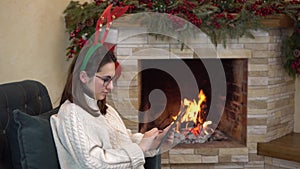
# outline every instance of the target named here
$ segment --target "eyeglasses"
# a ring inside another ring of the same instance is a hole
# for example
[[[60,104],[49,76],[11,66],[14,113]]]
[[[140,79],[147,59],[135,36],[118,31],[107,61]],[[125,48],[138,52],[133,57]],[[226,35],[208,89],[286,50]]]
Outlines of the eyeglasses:
[[[96,75],[95,74],[96,77],[101,79],[103,82],[103,87],[107,87],[111,82],[114,82],[115,78],[116,77],[112,77],[108,76],[103,77]]]

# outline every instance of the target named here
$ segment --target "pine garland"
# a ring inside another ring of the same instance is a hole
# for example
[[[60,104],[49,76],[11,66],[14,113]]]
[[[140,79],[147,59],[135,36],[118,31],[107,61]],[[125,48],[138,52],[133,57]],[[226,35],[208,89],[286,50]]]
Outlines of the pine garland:
[[[283,49],[282,47],[283,53],[283,59],[284,67],[290,76],[294,77],[294,78],[300,76],[300,21],[298,21],[295,25],[294,30],[291,36],[290,37],[286,37],[283,41]]]
[[[299,31],[300,5],[300,0],[285,1],[283,0],[94,0],[88,3],[88,2],[81,4],[77,1],[71,1],[64,11],[67,31],[70,33],[70,44],[67,50],[67,57],[71,58],[79,54],[80,50],[90,36],[94,33],[96,22],[99,16],[108,5],[112,3],[116,6],[123,6],[128,5],[129,9],[126,13],[153,12],[166,13],[187,20],[192,24],[207,34],[215,45],[222,44],[226,47],[227,39],[237,39],[243,36],[254,38],[250,30],[265,29],[264,25],[261,23],[261,19],[271,15],[284,14],[290,17],[296,24],[295,30],[292,36],[286,38],[283,44],[283,54],[284,66],[291,76],[295,77],[300,74],[300,63],[299,56],[295,58],[293,54],[296,49],[299,50],[299,35],[297,31]],[[180,19],[174,17],[170,20],[162,20],[159,28],[161,32],[167,31],[170,27],[174,25],[178,27],[178,33],[186,32],[192,27],[180,24]],[[157,24],[146,19],[143,21],[147,24],[150,31],[157,29]],[[189,31],[185,36],[191,36]]]

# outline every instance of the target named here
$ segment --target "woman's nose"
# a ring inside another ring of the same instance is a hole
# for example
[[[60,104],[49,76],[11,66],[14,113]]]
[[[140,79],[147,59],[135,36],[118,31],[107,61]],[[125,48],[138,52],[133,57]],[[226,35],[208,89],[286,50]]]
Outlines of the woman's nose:
[[[107,87],[107,89],[113,90],[112,89],[114,88],[113,81],[110,81]]]

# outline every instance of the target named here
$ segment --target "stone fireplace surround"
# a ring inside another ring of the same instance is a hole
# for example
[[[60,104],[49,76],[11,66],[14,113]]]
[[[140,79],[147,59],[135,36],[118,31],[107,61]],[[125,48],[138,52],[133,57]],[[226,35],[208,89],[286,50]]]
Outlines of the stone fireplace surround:
[[[248,59],[247,106],[247,131],[246,145],[238,147],[218,147],[202,146],[197,148],[189,147],[175,147],[169,151],[161,155],[162,168],[171,169],[187,168],[191,169],[202,168],[221,168],[239,168],[243,169],[252,168],[258,169],[267,168],[296,168],[300,166],[299,163],[268,157],[257,155],[257,142],[268,142],[285,135],[293,131],[294,115],[294,102],[295,84],[294,80],[287,75],[282,67],[280,55],[281,40],[283,35],[287,33],[287,29],[274,28],[270,28],[268,32],[262,31],[253,31],[255,39],[246,38],[234,39],[228,40],[226,49],[219,45],[216,50],[220,58],[237,58]],[[123,25],[118,27],[119,33],[119,37],[130,37],[123,41],[118,43],[115,51],[122,66],[122,74],[117,83],[113,92],[108,98],[108,102],[116,107],[123,117],[126,126],[135,132],[139,130],[137,121],[138,117],[139,98],[138,71],[138,59],[172,59],[173,55],[165,55],[164,50],[182,58],[195,58],[195,50],[205,50],[200,48],[209,44],[209,39],[204,33],[197,35],[197,38],[193,42],[193,49],[189,48],[180,49],[181,44],[174,40],[163,40],[151,35],[145,34],[135,35],[139,32],[144,32],[143,28],[132,25]],[[153,48],[160,48],[162,52],[149,52]]]

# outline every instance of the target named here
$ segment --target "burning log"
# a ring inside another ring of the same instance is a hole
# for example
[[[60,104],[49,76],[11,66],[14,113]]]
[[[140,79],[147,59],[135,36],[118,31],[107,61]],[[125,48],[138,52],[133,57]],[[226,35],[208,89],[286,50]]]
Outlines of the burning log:
[[[219,141],[228,140],[228,138],[224,133],[219,130],[215,130],[215,131],[208,140],[209,142],[214,141]]]
[[[190,129],[195,127],[195,123],[192,121],[185,121],[181,123],[180,124],[180,128],[179,126],[180,130],[186,129]]]
[[[195,135],[191,132],[187,130],[184,131],[180,132],[181,133],[177,132],[174,135],[174,142],[178,144],[178,143],[191,144],[203,143],[207,142],[220,141],[227,140],[229,139],[224,133],[219,130],[215,130],[212,134],[206,135],[208,134],[201,133],[198,135],[197,136]]]
[[[201,89],[198,96],[199,100],[198,101],[194,100],[193,101],[186,99],[183,100],[183,103],[185,107],[186,105],[185,113],[182,118],[180,122],[180,123],[177,124],[176,129],[177,133],[175,135],[175,142],[179,142],[190,143],[203,143],[207,141],[210,136],[214,131],[214,130],[207,125],[212,125],[212,121],[206,121],[207,117],[207,110],[206,97],[202,90]]]
[[[197,115],[198,123],[199,121],[201,125],[202,124],[206,121],[208,113],[207,112],[207,106],[206,101],[203,101],[200,106],[200,110]]]

